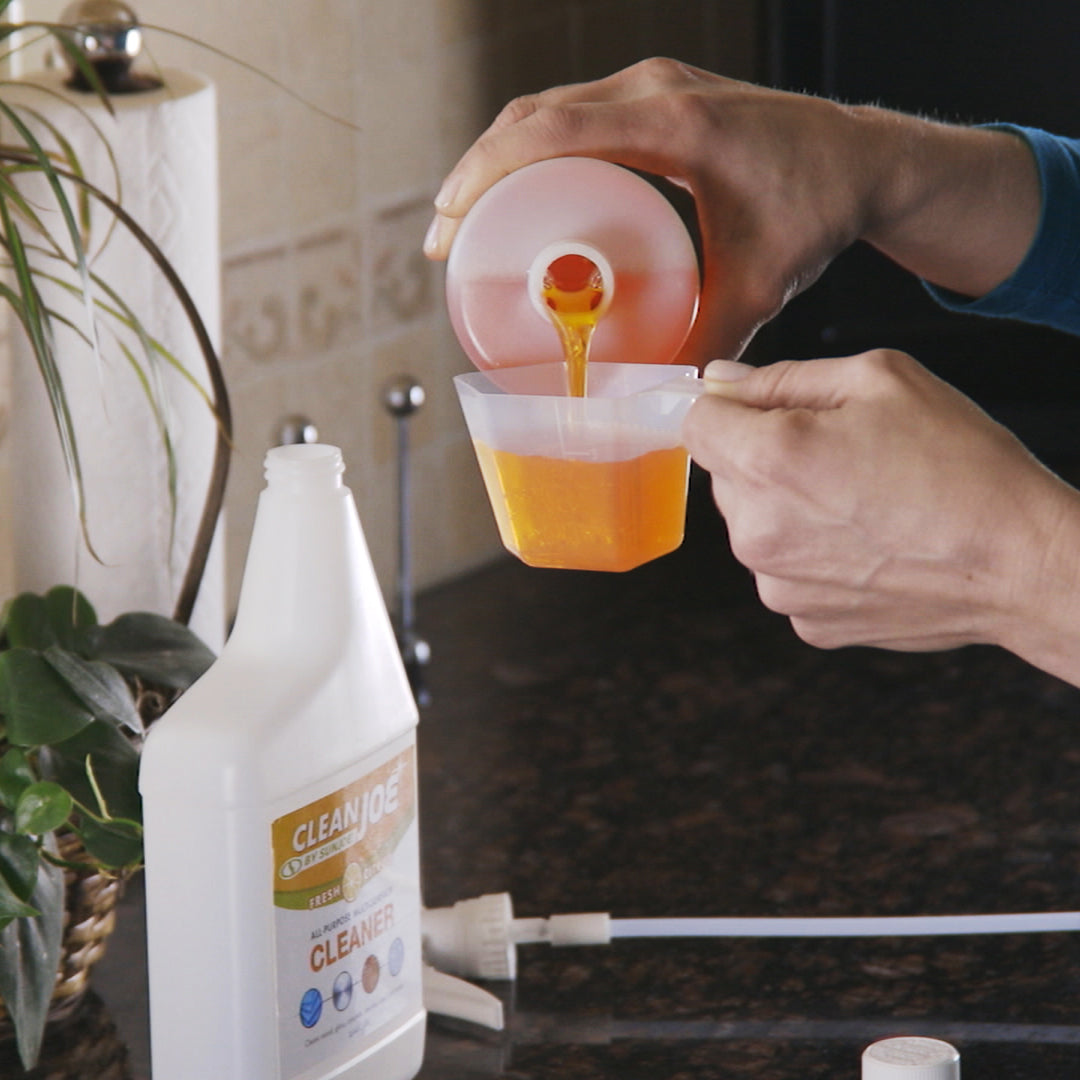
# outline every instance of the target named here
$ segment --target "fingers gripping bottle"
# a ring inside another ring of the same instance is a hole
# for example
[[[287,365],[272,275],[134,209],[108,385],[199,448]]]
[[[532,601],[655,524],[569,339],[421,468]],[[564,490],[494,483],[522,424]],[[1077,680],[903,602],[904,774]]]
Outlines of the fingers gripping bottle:
[[[140,782],[144,805],[153,1080],[409,1080],[422,1062],[425,1019],[421,993],[420,908],[415,741],[416,710],[336,447],[297,444],[270,450],[233,633],[216,663],[151,730],[142,756]]]
[[[692,242],[674,207],[652,185],[626,169],[597,159],[557,158],[530,164],[508,175],[485,192],[463,220],[450,251],[446,276],[448,310],[457,338],[474,364],[482,370],[558,361],[564,354],[550,314],[555,304],[544,288],[558,283],[561,271],[583,265],[590,268],[593,330],[589,362],[671,363],[683,345],[696,313],[700,276]]]

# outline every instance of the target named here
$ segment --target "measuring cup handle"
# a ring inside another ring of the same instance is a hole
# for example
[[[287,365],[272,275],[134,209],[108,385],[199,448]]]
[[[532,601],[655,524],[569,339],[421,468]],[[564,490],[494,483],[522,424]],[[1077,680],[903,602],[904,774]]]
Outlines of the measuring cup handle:
[[[668,394],[675,393],[694,399],[706,392],[706,384],[702,378],[689,378],[684,377],[673,379],[654,388],[651,392]]]

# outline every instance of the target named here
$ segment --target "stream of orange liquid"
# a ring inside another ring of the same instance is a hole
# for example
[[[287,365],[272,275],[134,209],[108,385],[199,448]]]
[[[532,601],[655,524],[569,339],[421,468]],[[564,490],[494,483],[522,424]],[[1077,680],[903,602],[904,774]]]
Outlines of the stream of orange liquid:
[[[554,260],[547,269],[543,284],[542,297],[562,344],[567,372],[568,394],[575,397],[585,397],[587,390],[587,368],[590,345],[599,317],[598,310],[604,297],[604,284],[599,268],[585,256],[577,254],[566,254]]]

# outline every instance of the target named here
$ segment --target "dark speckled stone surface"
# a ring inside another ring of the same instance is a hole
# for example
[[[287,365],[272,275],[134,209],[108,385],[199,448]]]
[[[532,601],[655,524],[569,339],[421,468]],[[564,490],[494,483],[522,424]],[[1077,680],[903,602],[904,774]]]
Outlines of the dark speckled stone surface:
[[[751,580],[728,555],[719,524],[699,483],[687,543],[679,553],[623,576],[534,571],[510,562],[430,597],[425,610],[434,644],[433,705],[422,724],[425,891],[429,905],[506,889],[521,916],[601,909],[615,916],[936,914],[1066,910],[1080,904],[1080,693],[996,650],[977,648],[936,655],[812,650],[757,602]],[[919,1033],[949,1038],[961,1050],[965,1080],[1080,1076],[1080,939],[1059,935],[931,939],[620,941],[607,948],[520,948],[518,983],[507,990],[509,1028],[500,1037],[433,1020],[423,1080],[598,1078],[855,1078],[865,1045],[890,1033]],[[457,626],[444,640],[433,628]]]
[[[977,648],[935,655],[813,651],[757,602],[751,580],[732,562],[706,492],[698,482],[687,543],[680,552],[624,576],[532,570],[509,560],[419,598],[418,629],[432,644],[431,703],[420,732],[422,843],[426,902],[436,906],[488,892],[510,891],[519,916],[602,909],[617,917],[713,915],[849,915],[991,913],[1080,908],[1080,693],[996,650]],[[500,1034],[433,1018],[422,1080],[673,1080],[857,1078],[862,1047],[887,1034],[916,1033],[948,1038],[962,1053],[964,1080],[1044,1080],[1080,1076],[1080,938],[1055,934],[997,937],[806,940],[625,941],[582,949],[520,948],[517,983],[493,987],[507,1005],[508,1029]],[[124,921],[95,985],[130,1054],[125,1076],[148,1076],[138,888],[125,901]]]

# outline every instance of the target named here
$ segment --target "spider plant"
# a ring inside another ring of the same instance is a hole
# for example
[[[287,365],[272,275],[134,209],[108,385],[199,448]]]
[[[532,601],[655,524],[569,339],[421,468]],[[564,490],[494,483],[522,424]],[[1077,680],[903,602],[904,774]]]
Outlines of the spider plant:
[[[84,544],[93,554],[80,449],[57,355],[56,327],[68,326],[90,347],[97,363],[112,342],[135,374],[155,422],[168,464],[168,498],[175,508],[177,466],[158,375],[162,367],[174,369],[198,390],[217,419],[215,457],[203,512],[172,619],[144,613],[124,615],[108,626],[99,626],[89,601],[75,590],[62,585],[43,596],[23,595],[11,600],[0,619],[0,997],[15,1026],[20,1056],[27,1069],[37,1059],[56,976],[64,902],[63,873],[128,872],[142,860],[136,762],[143,720],[135,699],[147,682],[171,695],[185,688],[211,660],[210,652],[186,629],[204,569],[224,493],[230,446],[230,414],[223,377],[211,339],[186,288],[147,230],[124,209],[121,198],[89,181],[64,134],[34,110],[8,101],[0,81],[0,122],[7,133],[0,144],[0,304],[7,305],[13,328],[25,335],[46,389]],[[209,377],[209,392],[150,331],[121,295],[94,271],[90,245],[91,221],[97,229],[104,218],[106,230],[127,230],[150,256],[188,318]],[[18,32],[34,31],[51,38],[110,112],[109,94],[64,25],[26,22],[0,25],[0,49]],[[46,283],[80,299],[81,319],[63,314],[48,305]],[[74,863],[59,856],[59,836],[77,834],[86,856]],[[26,196],[26,179],[37,176],[46,195]],[[0,19],[11,1],[0,0]]]
[[[96,558],[87,520],[87,495],[75,426],[57,359],[54,327],[62,324],[72,329],[91,349],[95,363],[102,363],[102,324],[126,334],[112,333],[109,337],[133,371],[156,424],[167,465],[167,499],[175,511],[177,465],[158,371],[162,363],[173,369],[203,397],[219,423],[210,484],[186,575],[172,617],[186,624],[195,601],[224,492],[230,447],[231,425],[227,393],[217,355],[206,328],[184,284],[144,226],[124,209],[115,167],[115,196],[88,180],[75,151],[58,128],[33,109],[6,102],[0,80],[0,117],[10,134],[0,144],[0,268],[7,270],[7,280],[0,282],[0,297],[28,342],[45,387],[70,484],[73,503],[86,548]],[[94,272],[89,254],[92,224],[104,213],[106,234],[118,228],[128,231],[141,245],[170,286],[192,327],[209,379],[210,393],[161,341],[157,340],[115,289]],[[110,113],[114,109],[98,74],[75,43],[68,26],[40,21],[0,25],[0,47],[15,34],[32,31],[49,36],[70,60],[72,66]],[[81,298],[84,317],[79,324],[47,305],[41,286],[45,281]],[[44,207],[23,194],[28,173],[43,180],[50,202]],[[50,145],[46,147],[34,128],[48,132]],[[12,0],[0,0],[1,19]]]

